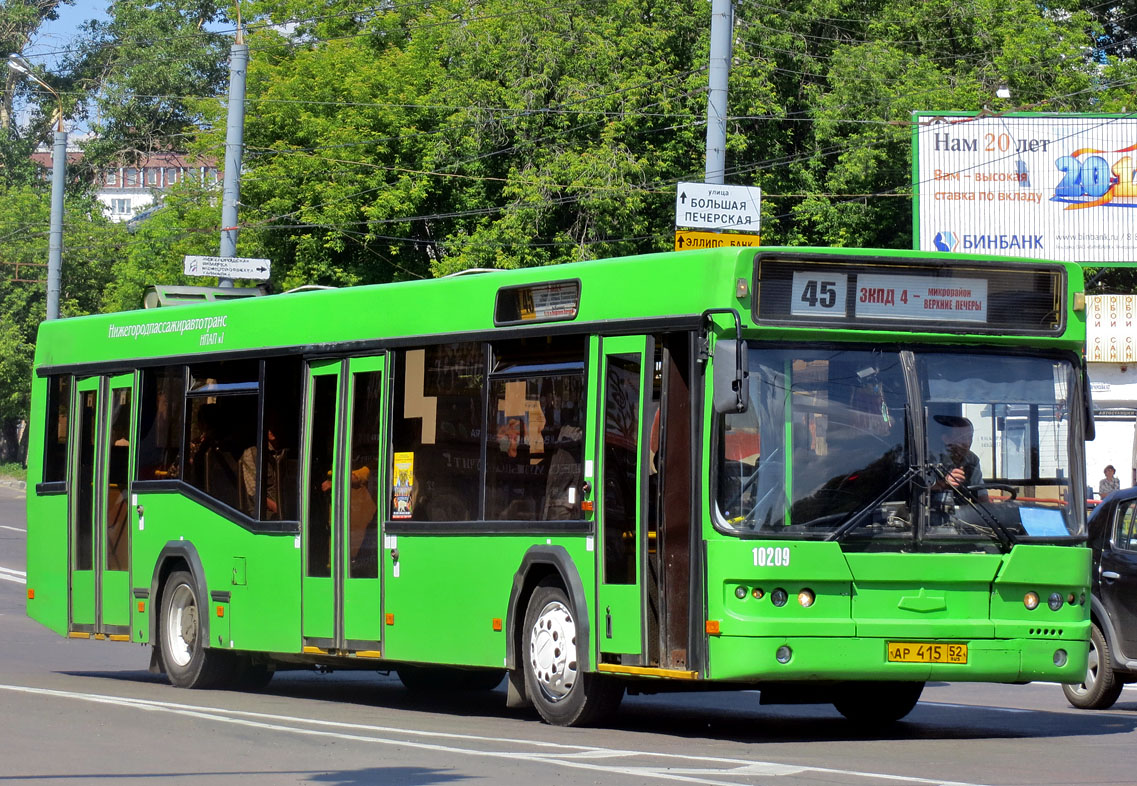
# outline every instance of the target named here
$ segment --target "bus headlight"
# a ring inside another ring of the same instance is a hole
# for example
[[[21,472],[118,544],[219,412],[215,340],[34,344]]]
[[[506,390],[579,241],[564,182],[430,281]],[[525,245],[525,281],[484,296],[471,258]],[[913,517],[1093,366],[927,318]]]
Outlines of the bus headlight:
[[[1039,595],[1035,592],[1031,591],[1025,594],[1023,602],[1025,606],[1028,610],[1034,610],[1039,606],[1040,600]]]
[[[809,608],[815,603],[815,594],[811,589],[805,588],[798,592],[798,603],[804,608]]]
[[[783,588],[777,588],[771,592],[771,601],[775,607],[779,607],[784,606],[788,599],[788,593]]]
[[[746,586],[741,586],[736,587],[735,592],[736,598],[740,600],[744,600],[747,596],[748,590]]]
[[[1064,600],[1061,594],[1057,592],[1052,592],[1048,599],[1048,606],[1053,611],[1057,611],[1063,607]]]
[[[781,664],[786,664],[792,659],[792,649],[786,645],[781,645],[776,652],[776,660]]]

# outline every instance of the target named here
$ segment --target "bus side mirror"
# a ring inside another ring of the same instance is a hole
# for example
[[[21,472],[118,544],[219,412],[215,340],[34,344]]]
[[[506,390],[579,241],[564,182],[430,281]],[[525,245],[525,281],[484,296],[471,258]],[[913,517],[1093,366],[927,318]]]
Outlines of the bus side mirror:
[[[746,344],[735,339],[719,339],[715,344],[713,356],[713,404],[715,412],[719,414],[742,413],[748,409],[748,354]]]

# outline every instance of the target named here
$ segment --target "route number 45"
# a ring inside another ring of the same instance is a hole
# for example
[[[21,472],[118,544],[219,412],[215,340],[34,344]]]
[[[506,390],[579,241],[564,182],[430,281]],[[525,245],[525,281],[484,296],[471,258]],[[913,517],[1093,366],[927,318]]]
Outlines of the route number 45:
[[[847,275],[835,273],[810,272],[794,272],[791,299],[791,313],[796,315],[844,317],[846,312]]]
[[[837,299],[836,282],[823,280],[819,281],[810,279],[806,283],[801,298],[802,302],[807,304],[811,309],[819,306],[824,309],[833,309]]]

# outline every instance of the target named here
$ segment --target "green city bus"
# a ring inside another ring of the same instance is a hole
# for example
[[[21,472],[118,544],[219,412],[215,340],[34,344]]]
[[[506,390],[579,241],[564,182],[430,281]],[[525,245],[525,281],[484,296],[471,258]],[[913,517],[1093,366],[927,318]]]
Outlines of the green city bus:
[[[1083,444],[1093,430],[1084,360],[1085,312],[1081,269],[1075,264],[908,251],[772,248],[709,249],[340,289],[298,292],[44,322],[37,341],[30,425],[27,614],[61,635],[150,645],[153,666],[178,687],[263,687],[277,670],[321,667],[395,671],[410,690],[490,690],[507,675],[506,702],[564,726],[594,721],[615,710],[623,694],[697,688],[757,688],[763,703],[831,702],[849,719],[896,720],[913,709],[927,680],[1081,683],[1087,667],[1089,554],[1086,548]]]

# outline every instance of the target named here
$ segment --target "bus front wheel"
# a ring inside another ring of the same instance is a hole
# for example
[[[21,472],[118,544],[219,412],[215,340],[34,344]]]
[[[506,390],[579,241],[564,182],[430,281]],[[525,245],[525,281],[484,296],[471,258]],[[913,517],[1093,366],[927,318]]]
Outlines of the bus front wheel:
[[[576,630],[575,612],[563,589],[558,584],[542,583],[535,590],[529,602],[525,616],[523,649],[526,691],[542,718],[551,725],[574,726],[587,724],[615,710],[622,699],[623,685],[602,675],[579,670]]]
[[[208,688],[222,686],[233,676],[234,664],[228,653],[210,649],[206,645],[208,621],[202,618],[201,611],[198,607],[192,576],[186,571],[174,571],[166,580],[163,591],[160,621],[160,654],[169,681],[176,687],[191,688]]]
[[[836,709],[849,720],[858,723],[868,723],[885,724],[896,722],[908,715],[917,704],[924,688],[924,682],[850,682],[839,686],[833,702]]]
[[[1092,624],[1086,676],[1081,684],[1063,684],[1063,691],[1070,704],[1081,709],[1108,709],[1117,701],[1123,688],[1123,683],[1113,671],[1109,646],[1097,624]]]

